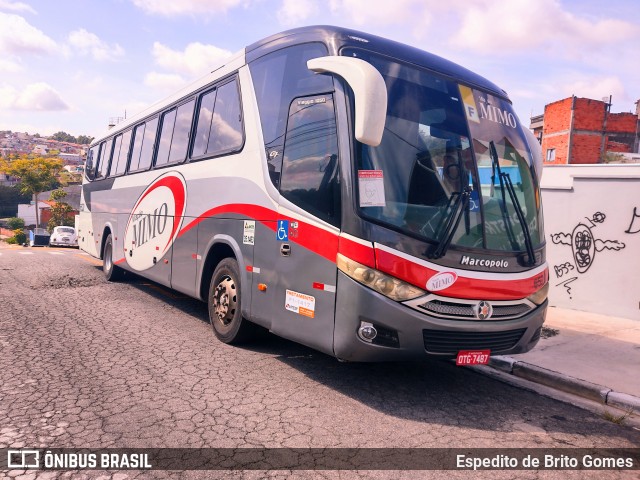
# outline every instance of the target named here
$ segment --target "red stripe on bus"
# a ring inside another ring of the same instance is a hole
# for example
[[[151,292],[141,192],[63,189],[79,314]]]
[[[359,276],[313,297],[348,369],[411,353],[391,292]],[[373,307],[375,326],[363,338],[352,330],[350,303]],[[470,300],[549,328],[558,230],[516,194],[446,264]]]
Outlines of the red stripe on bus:
[[[298,222],[297,236],[292,238],[290,230],[289,241],[300,245],[330,261],[335,263],[338,251],[347,257],[372,268],[376,268],[389,274],[425,290],[428,279],[440,272],[379,249],[373,249],[344,237],[340,237],[334,233],[304,222],[299,219],[280,215],[275,210],[251,204],[227,204],[208,210],[185,226],[180,232],[179,237],[206,219],[226,214],[237,214],[258,221],[275,232],[278,219]],[[501,300],[521,299],[538,291],[548,281],[548,270],[524,279],[486,279],[468,278],[460,273],[455,283],[448,288],[438,291],[438,295],[470,299]]]
[[[458,279],[450,286],[437,292],[438,295],[458,298],[492,300],[513,300],[525,298],[539,290],[548,281],[548,269],[524,279],[498,279],[492,280],[463,277],[457,269]],[[379,249],[375,249],[376,269],[412,284],[425,290],[428,279],[440,272]]]
[[[116,265],[123,263],[126,261],[126,257],[125,259],[124,257],[114,262],[112,262]]]
[[[338,252],[348,258],[371,268],[375,268],[375,256],[373,246],[366,246],[341,236],[339,237]]]
[[[213,208],[205,212],[201,215],[182,228],[178,236],[182,236],[189,230],[208,218],[225,214],[236,214],[259,221],[270,229],[275,232],[276,228],[277,220],[298,221],[297,237],[289,236],[289,241],[300,245],[314,252],[335,263],[338,249],[338,235],[334,233],[301,221],[296,218],[280,215],[276,211],[260,206],[249,204],[228,204]]]

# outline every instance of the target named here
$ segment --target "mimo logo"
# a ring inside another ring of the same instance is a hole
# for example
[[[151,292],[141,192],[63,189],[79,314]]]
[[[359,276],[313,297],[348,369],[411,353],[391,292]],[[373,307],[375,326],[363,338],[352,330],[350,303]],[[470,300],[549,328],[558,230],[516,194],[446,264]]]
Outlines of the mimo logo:
[[[186,184],[184,178],[177,172],[167,172],[152,182],[140,196],[131,212],[124,234],[124,252],[126,260],[130,267],[137,271],[142,271],[152,267],[168,251],[178,234],[186,208]]]

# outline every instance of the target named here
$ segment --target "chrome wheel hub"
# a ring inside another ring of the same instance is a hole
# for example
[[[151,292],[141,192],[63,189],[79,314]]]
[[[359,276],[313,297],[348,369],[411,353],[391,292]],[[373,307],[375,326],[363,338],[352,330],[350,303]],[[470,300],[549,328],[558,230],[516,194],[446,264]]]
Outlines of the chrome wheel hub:
[[[225,327],[229,325],[235,315],[237,305],[236,288],[234,282],[229,276],[225,276],[218,284],[215,288],[213,295],[213,309],[218,321],[222,323]]]

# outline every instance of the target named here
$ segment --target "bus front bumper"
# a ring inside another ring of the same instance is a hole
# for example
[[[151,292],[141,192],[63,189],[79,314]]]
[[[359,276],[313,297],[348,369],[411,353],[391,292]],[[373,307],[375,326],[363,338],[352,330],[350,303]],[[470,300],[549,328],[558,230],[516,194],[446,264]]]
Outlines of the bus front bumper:
[[[455,358],[459,350],[490,350],[492,354],[506,355],[524,353],[532,349],[538,342],[546,314],[547,302],[519,318],[510,320],[454,320],[435,317],[418,311],[388,298],[356,282],[341,272],[338,272],[334,341],[334,355],[341,360],[366,362],[421,359],[427,356],[446,359]],[[367,341],[357,332],[364,325],[372,325],[378,333],[377,340]]]

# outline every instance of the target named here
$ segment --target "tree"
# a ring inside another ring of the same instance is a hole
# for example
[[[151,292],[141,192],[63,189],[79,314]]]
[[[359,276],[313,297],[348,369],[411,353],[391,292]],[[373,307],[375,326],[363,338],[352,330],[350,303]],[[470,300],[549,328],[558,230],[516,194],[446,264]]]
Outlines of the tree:
[[[36,227],[39,227],[39,215],[38,194],[51,188],[54,188],[58,183],[56,178],[63,167],[63,162],[59,159],[40,157],[30,158],[27,156],[20,157],[6,160],[0,158],[0,170],[7,174],[20,178],[19,189],[23,194],[33,194],[35,197],[36,221]]]
[[[55,202],[50,208],[51,218],[47,226],[48,231],[51,233],[56,226],[74,226],[74,219],[69,215],[73,210],[71,206],[65,202],[61,201],[68,195],[63,189],[58,189],[51,192],[50,200]]]
[[[74,143],[77,143],[77,139],[73,136],[63,131],[60,131],[55,133],[50,137],[53,139],[59,141]]]
[[[21,229],[25,227],[25,222],[22,218],[16,217],[11,217],[6,220],[6,221],[8,228],[12,230]]]
[[[77,137],[77,143],[80,144],[87,145],[91,143],[93,141],[94,137],[83,135],[81,135]]]

